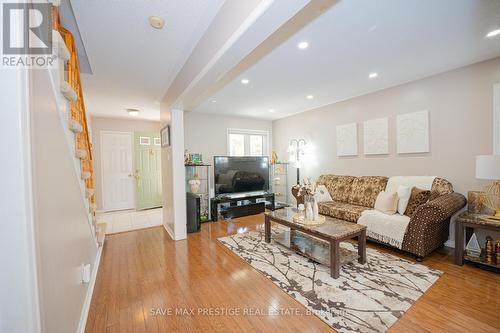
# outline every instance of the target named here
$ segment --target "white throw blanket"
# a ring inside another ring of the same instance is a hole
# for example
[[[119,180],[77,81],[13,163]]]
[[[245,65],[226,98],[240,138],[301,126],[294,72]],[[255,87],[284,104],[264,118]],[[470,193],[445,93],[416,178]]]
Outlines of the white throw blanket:
[[[397,192],[399,185],[403,185],[411,187],[415,187],[426,190],[430,190],[434,181],[436,177],[434,176],[393,176],[389,178],[385,191],[389,193]]]
[[[401,250],[404,236],[406,233],[408,225],[410,221],[410,217],[398,214],[389,215],[376,210],[365,210],[356,223],[367,226],[367,236],[375,240],[388,244]]]

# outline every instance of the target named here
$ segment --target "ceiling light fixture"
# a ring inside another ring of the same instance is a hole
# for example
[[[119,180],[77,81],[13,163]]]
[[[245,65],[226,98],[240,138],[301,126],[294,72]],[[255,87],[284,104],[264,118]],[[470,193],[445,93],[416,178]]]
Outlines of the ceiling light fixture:
[[[163,28],[165,24],[165,20],[162,17],[158,16],[151,16],[148,18],[151,26],[156,29],[161,29]]]
[[[272,108],[271,107],[268,111],[271,113],[274,113],[276,111]]]
[[[243,79],[242,78],[241,83],[246,85],[247,83],[248,85],[249,81],[248,79]]]
[[[496,30],[491,31],[485,36],[489,38],[492,37],[499,35],[500,35],[500,29],[496,29]]]
[[[312,95],[307,95],[306,98],[310,100],[314,98],[314,96]]]
[[[304,41],[303,41],[299,43],[298,46],[299,49],[305,49],[309,46],[308,42]]]
[[[126,109],[127,113],[128,111],[129,116],[138,116],[138,115],[140,111],[138,109],[134,109],[130,108],[131,109]]]
[[[374,72],[375,73],[371,73],[369,74],[369,78],[373,79],[374,78],[378,77],[378,73]]]

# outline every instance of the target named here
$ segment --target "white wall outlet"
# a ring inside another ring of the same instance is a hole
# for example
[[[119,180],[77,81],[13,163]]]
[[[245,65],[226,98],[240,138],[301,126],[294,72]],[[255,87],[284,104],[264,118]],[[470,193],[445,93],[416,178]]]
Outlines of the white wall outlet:
[[[82,283],[89,283],[91,278],[91,265],[89,264],[82,264],[81,268],[82,278]]]

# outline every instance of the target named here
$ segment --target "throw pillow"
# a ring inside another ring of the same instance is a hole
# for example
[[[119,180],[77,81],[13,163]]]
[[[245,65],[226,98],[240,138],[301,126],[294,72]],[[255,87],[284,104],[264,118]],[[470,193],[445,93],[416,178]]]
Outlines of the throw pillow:
[[[316,189],[315,198],[318,204],[319,203],[324,202],[333,201],[333,200],[327,189],[325,185],[318,185]]]
[[[409,200],[411,196],[412,191],[412,187],[407,186],[403,185],[399,185],[398,189],[397,190],[397,194],[399,199],[398,204],[398,208],[397,210],[399,214],[404,215],[405,212],[408,205]]]
[[[398,196],[396,192],[390,193],[388,193],[384,191],[383,191],[378,194],[378,195],[376,199],[374,208],[377,210],[386,214],[391,214],[389,215],[395,214],[398,208]]]
[[[428,200],[431,194],[430,190],[425,190],[414,187],[412,190],[410,199],[409,200],[407,208],[406,207],[405,215],[412,217],[416,210],[420,205],[425,204]]]

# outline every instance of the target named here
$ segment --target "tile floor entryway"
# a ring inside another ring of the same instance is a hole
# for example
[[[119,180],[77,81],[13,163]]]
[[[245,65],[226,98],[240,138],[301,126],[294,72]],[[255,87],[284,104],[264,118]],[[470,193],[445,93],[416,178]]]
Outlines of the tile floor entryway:
[[[142,210],[140,211],[130,210],[110,212],[98,213],[96,215],[98,223],[106,223],[106,234],[110,234],[145,228],[162,225],[162,208],[158,208],[154,209]]]

